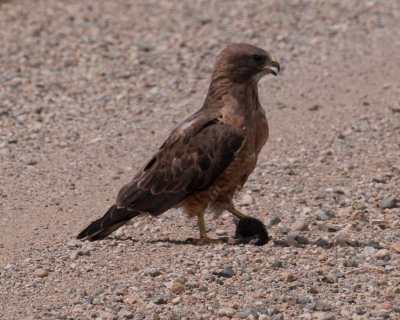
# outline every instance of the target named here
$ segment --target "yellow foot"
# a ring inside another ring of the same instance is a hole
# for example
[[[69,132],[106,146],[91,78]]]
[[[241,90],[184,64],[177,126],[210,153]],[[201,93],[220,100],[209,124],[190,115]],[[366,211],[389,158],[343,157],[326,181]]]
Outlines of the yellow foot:
[[[203,238],[197,239],[190,238],[186,241],[189,241],[194,244],[197,245],[217,244],[223,243],[222,242],[222,241],[218,239],[216,239],[205,237],[207,238]]]

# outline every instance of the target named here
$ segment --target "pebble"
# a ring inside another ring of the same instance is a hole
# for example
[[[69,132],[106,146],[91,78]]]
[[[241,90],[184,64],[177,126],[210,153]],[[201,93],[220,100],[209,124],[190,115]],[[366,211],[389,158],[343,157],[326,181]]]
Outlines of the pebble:
[[[395,196],[391,196],[391,197],[386,198],[381,201],[381,207],[384,209],[388,209],[395,208],[397,205],[398,200]]]
[[[225,230],[221,229],[217,229],[215,232],[217,236],[225,236],[229,233]]]
[[[67,246],[70,247],[75,248],[73,247],[80,248],[81,248],[83,244],[83,242],[79,240],[73,239],[67,242]]]
[[[128,296],[125,300],[128,304],[133,305],[137,303],[138,301],[136,297],[132,296]]]
[[[299,304],[307,304],[311,302],[311,299],[307,296],[301,296],[297,298],[296,303]]]
[[[295,276],[293,274],[289,273],[285,274],[281,277],[282,282],[283,281],[286,282],[292,282],[296,280]]]
[[[47,270],[40,268],[39,268],[35,270],[33,274],[38,277],[43,278],[48,276],[49,274]]]
[[[258,316],[257,313],[257,311],[253,308],[249,308],[245,310],[241,312],[240,311],[240,315],[242,319],[248,319],[251,315],[254,318]]]
[[[318,104],[315,104],[309,107],[308,108],[309,111],[316,111],[320,109],[322,107]]]
[[[235,314],[236,312],[236,310],[230,307],[222,307],[217,311],[219,312],[217,312],[219,316],[227,316],[229,317]]]
[[[317,214],[320,220],[323,221],[327,221],[329,220],[333,217],[332,213],[320,210],[318,210]]]
[[[386,260],[390,258],[390,251],[386,249],[381,249],[376,252],[375,257],[377,257],[377,258],[382,260]]]
[[[167,299],[167,298],[162,295],[158,295],[154,297],[153,302],[153,303],[158,305],[165,304],[166,304],[168,300]]]
[[[249,194],[244,194],[241,199],[240,204],[243,206],[248,206],[252,204],[253,203],[253,199],[251,195]]]
[[[179,282],[175,282],[171,287],[170,290],[172,293],[177,294],[181,293],[185,291],[185,288],[183,284]]]
[[[391,245],[390,250],[395,253],[400,254],[400,243],[395,243]]]
[[[385,219],[383,218],[373,218],[369,220],[372,225],[376,225],[383,229],[385,229],[387,227],[387,223]]]
[[[349,234],[344,230],[342,230],[338,232],[335,237],[335,242],[340,245],[345,246],[343,245],[347,245],[350,240]]]
[[[331,313],[321,312],[314,312],[313,315],[313,319],[318,320],[334,320],[335,318]]]
[[[270,227],[276,225],[280,223],[281,221],[280,217],[276,216],[272,217],[269,221],[269,223],[268,223]]]
[[[161,273],[158,269],[154,268],[151,268],[145,271],[146,276],[147,275],[151,275],[149,276],[154,277],[161,275]]]
[[[331,274],[329,274],[327,275],[322,277],[321,281],[329,284],[332,284],[336,282],[336,278]]]
[[[359,266],[358,265],[357,261],[350,259],[346,260],[345,260],[343,264],[345,268],[346,267],[351,267],[355,268]]]
[[[275,268],[273,269],[282,268],[283,266],[283,265],[282,261],[275,261],[271,264],[270,268]]]
[[[118,318],[121,319],[133,319],[134,315],[132,312],[124,309],[123,309],[118,312]]]
[[[308,230],[309,222],[303,219],[297,219],[292,225],[292,230],[297,231],[304,231]]]
[[[372,317],[379,318],[381,318],[386,319],[390,317],[389,312],[385,310],[375,310],[371,312]]]
[[[365,212],[362,210],[354,210],[356,211],[352,212],[351,216],[351,220],[356,221],[363,221],[367,220],[367,216]]]
[[[231,266],[227,266],[223,268],[218,274],[218,276],[222,277],[229,278],[233,277],[235,274],[232,267]]]

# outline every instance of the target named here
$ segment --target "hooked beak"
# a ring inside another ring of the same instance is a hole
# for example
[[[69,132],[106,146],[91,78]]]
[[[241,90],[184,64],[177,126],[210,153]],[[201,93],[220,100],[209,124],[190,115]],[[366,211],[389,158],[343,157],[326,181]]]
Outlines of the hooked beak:
[[[267,72],[265,73],[270,73],[274,75],[275,77],[280,71],[280,65],[278,61],[273,57],[272,56],[268,62],[261,68]],[[273,68],[275,69],[272,69]]]

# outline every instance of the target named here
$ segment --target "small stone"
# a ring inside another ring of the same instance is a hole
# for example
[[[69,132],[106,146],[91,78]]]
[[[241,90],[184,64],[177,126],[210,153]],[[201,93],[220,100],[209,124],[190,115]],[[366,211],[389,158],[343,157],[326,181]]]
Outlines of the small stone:
[[[83,243],[82,241],[74,239],[71,239],[71,240],[67,242],[67,246],[69,247],[73,247],[71,248],[76,247],[78,248],[82,247]]]
[[[391,251],[395,253],[400,254],[400,243],[395,243],[391,245],[390,250]]]
[[[181,301],[181,297],[179,296],[174,298],[171,300],[171,302],[174,306],[175,305],[179,304]]]
[[[251,315],[253,318],[254,319],[257,315],[258,317],[257,312],[254,308],[249,308],[240,313],[241,318],[244,319],[248,319]]]
[[[147,275],[151,275],[149,276],[154,277],[161,275],[161,272],[155,268],[151,268],[145,271],[146,276]]]
[[[124,236],[124,232],[125,233],[123,228],[119,228],[115,233],[115,236],[119,238]]]
[[[76,304],[73,308],[73,312],[82,312],[83,310],[82,305],[80,304]]]
[[[392,309],[393,306],[392,305],[389,301],[383,301],[385,302],[381,303],[380,307],[383,309],[388,310]]]
[[[342,207],[344,208],[339,208],[337,211],[337,215],[340,216],[344,216],[348,217],[350,216],[352,211],[353,211],[353,207]]]
[[[297,298],[296,303],[299,304],[307,304],[311,302],[311,299],[309,297],[305,296],[301,296]]]
[[[314,312],[313,315],[313,319],[318,320],[334,320],[335,318],[332,314],[324,312]]]
[[[325,221],[330,220],[332,216],[328,212],[320,210],[317,213],[319,218],[321,221]]]
[[[136,297],[130,296],[128,296],[125,300],[128,304],[132,305],[137,303],[137,301]]]
[[[316,111],[320,109],[322,107],[318,104],[315,104],[311,106],[307,109],[310,111]]]
[[[218,310],[218,315],[221,316],[227,316],[229,317],[235,314],[236,312],[236,310],[232,308],[228,307],[223,307]]]
[[[378,318],[382,318],[385,319],[389,318],[389,312],[385,310],[375,310],[371,312],[372,317]]]
[[[348,233],[344,230],[342,230],[338,232],[335,237],[335,242],[340,245],[347,245],[350,239]]]
[[[345,317],[349,317],[351,316],[351,312],[349,310],[345,309],[341,309],[341,315]]]
[[[225,236],[229,233],[225,230],[221,229],[217,229],[215,232],[217,236]]]
[[[297,247],[299,243],[298,243],[296,239],[296,235],[295,235],[291,232],[287,235],[286,240],[288,245],[293,247]]]
[[[312,314],[308,312],[306,312],[300,315],[300,319],[307,320],[312,320]]]
[[[167,298],[161,295],[157,295],[153,300],[153,303],[159,305],[168,303],[167,302]]]
[[[336,282],[336,280],[334,276],[330,274],[327,275],[321,278],[322,282],[324,282],[330,284],[332,284]]]
[[[133,313],[127,310],[126,310],[123,309],[118,312],[118,318],[121,319],[133,319],[134,316]]]
[[[281,227],[279,230],[279,232],[285,235],[289,233],[290,231],[290,229],[286,227]]]
[[[376,225],[383,229],[385,229],[387,227],[387,223],[385,219],[381,218],[373,218],[375,219],[370,219],[370,223],[373,225]]]
[[[292,282],[296,280],[295,276],[293,274],[289,273],[288,274],[284,274],[281,278],[281,281],[288,282]]]
[[[47,277],[49,273],[48,272],[48,271],[44,269],[39,268],[35,270],[33,274],[38,277],[42,278]]]
[[[315,245],[316,245],[323,248],[328,248],[332,247],[332,244],[327,240],[323,238],[319,238],[315,241]]]
[[[373,241],[369,241],[366,245],[366,247],[371,247],[375,249],[380,249],[384,248],[378,243],[380,242]]]
[[[320,254],[322,255],[318,255],[317,258],[317,260],[321,262],[326,260],[327,259],[326,255]]]
[[[270,227],[278,224],[282,221],[281,220],[278,216],[276,216],[272,217],[269,221],[269,225]]]
[[[240,204],[243,206],[248,206],[252,204],[253,202],[252,196],[248,194],[244,194],[242,197]]]
[[[352,212],[351,216],[351,220],[356,221],[363,221],[367,220],[367,217],[365,212],[361,210],[354,210],[356,211]]]
[[[308,230],[308,226],[309,224],[306,220],[302,219],[297,219],[292,225],[292,230],[297,231],[304,231]]]
[[[38,164],[38,161],[35,159],[29,159],[26,164],[29,165],[34,165]]]
[[[299,234],[296,238],[296,241],[300,244],[301,244],[305,245],[310,243],[309,239],[307,237],[300,235]]]
[[[227,266],[223,268],[218,274],[218,276],[222,277],[229,278],[233,277],[235,274],[231,266]]]
[[[170,291],[175,294],[179,294],[185,291],[185,288],[183,284],[179,282],[176,282],[171,286]]]
[[[282,261],[276,261],[272,263],[270,267],[275,269],[280,268],[284,267],[283,266]]]
[[[389,250],[385,249],[381,249],[376,252],[375,257],[379,258],[377,259],[385,260],[390,259],[390,254]]]
[[[393,306],[392,310],[397,313],[400,313],[400,305],[396,306]]]
[[[346,267],[358,267],[358,263],[354,260],[348,259],[349,260],[345,260],[343,264]]]
[[[391,197],[384,199],[381,202],[381,206],[383,209],[387,209],[394,208],[397,206],[397,201],[396,197],[392,196]]]
[[[315,306],[315,310],[318,311],[325,311],[323,312],[331,311],[332,308],[331,307],[327,302],[321,301],[316,301]]]

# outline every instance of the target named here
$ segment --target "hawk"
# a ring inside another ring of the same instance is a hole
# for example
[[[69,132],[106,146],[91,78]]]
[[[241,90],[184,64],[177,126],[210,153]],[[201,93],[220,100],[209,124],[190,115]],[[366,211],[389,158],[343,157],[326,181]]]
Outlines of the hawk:
[[[262,49],[245,43],[232,43],[222,50],[217,58],[206,98],[202,107],[176,127],[154,155],[139,171],[129,183],[122,187],[117,196],[116,201],[101,218],[93,222],[78,235],[77,239],[101,240],[134,217],[144,213],[157,216],[172,208],[182,208],[190,217],[197,217],[201,237],[193,241],[198,244],[214,243],[219,240],[207,237],[204,218],[206,210],[214,212],[217,218],[225,209],[241,220],[248,217],[236,209],[232,200],[235,194],[240,190],[255,167],[259,153],[268,138],[269,130],[265,113],[260,103],[258,93],[258,81],[267,74],[277,75],[281,68],[276,59]]]

